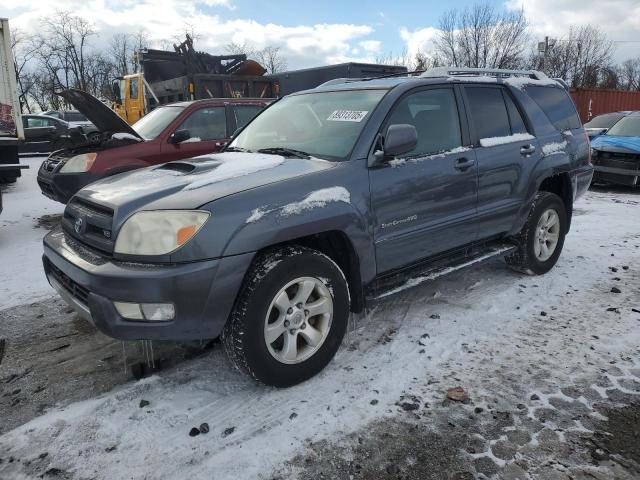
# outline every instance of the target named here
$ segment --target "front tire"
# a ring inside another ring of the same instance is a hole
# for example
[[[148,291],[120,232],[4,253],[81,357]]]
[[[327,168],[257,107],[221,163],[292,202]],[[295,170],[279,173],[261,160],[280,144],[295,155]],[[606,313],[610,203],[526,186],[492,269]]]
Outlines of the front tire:
[[[562,250],[567,229],[567,216],[565,204],[559,196],[553,193],[541,191],[537,193],[528,218],[523,228],[516,238],[518,245],[518,249],[505,259],[510,268],[520,272],[535,275],[547,273],[557,262]]]
[[[228,356],[238,368],[245,371],[262,383],[278,387],[288,387],[304,381],[321,371],[332,359],[339,347],[346,330],[350,308],[348,285],[340,268],[327,256],[317,251],[303,247],[288,246],[259,254],[246,276],[235,306],[223,332],[223,343]]]

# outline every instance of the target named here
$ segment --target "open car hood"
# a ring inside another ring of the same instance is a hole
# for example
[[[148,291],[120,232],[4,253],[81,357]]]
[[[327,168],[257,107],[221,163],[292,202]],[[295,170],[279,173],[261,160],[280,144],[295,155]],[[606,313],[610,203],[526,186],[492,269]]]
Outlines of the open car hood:
[[[115,132],[127,133],[141,140],[145,140],[139,134],[112,110],[103,103],[89,93],[75,89],[68,89],[56,93],[73,106],[84,115],[102,132],[117,133]]]

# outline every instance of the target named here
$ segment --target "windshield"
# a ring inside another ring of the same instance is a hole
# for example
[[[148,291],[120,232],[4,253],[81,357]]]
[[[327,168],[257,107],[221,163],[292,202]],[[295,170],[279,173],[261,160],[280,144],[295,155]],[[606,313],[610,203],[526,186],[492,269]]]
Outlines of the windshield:
[[[146,140],[150,140],[154,139],[180,114],[184,109],[184,107],[174,106],[163,107],[157,108],[146,115],[131,126],[140,136]]]
[[[321,158],[332,160],[343,160],[349,155],[364,125],[374,109],[385,94],[387,90],[357,90],[353,91],[321,92],[289,96],[284,98],[257,116],[231,144],[230,148],[239,148],[255,152],[264,149],[283,148],[297,150]]]
[[[613,113],[607,114],[600,115],[594,118],[590,121],[583,125],[586,128],[609,128],[615,124],[619,120],[624,116],[624,114],[618,113]]]
[[[627,116],[618,122],[612,127],[607,131],[606,135],[615,136],[640,137],[640,115],[635,115],[631,116]]]

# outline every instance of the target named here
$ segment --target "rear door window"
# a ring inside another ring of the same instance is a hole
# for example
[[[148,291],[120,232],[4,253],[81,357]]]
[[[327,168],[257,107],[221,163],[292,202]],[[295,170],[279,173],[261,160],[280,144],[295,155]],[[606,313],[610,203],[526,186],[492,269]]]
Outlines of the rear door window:
[[[187,129],[191,136],[191,141],[207,141],[225,138],[227,137],[226,128],[226,116],[224,107],[209,107],[199,109],[192,113],[182,124],[177,130]]]
[[[501,88],[485,87],[465,87],[466,92],[472,119],[478,138],[480,139],[509,136],[512,132],[509,119],[509,115],[506,107]]]
[[[254,105],[237,105],[233,107],[236,124],[236,129],[242,128],[258,114],[263,108],[262,106]]]
[[[525,91],[543,111],[554,126],[559,130],[569,130],[583,127],[572,101],[565,90],[557,87],[535,86],[527,86]]]

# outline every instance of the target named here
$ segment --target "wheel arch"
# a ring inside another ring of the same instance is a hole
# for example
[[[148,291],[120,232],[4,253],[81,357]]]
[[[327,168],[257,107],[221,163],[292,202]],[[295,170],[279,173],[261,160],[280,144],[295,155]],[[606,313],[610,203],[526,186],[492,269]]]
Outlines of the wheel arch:
[[[349,236],[341,230],[329,230],[291,239],[262,248],[258,253],[276,248],[294,245],[303,246],[320,252],[326,255],[337,264],[342,271],[346,279],[351,299],[351,311],[358,313],[364,309],[364,295],[360,267],[360,259]]]
[[[567,234],[570,229],[573,210],[573,191],[570,176],[568,172],[563,172],[550,175],[541,180],[538,191],[544,191],[556,194],[561,198],[566,208],[567,222]]]

